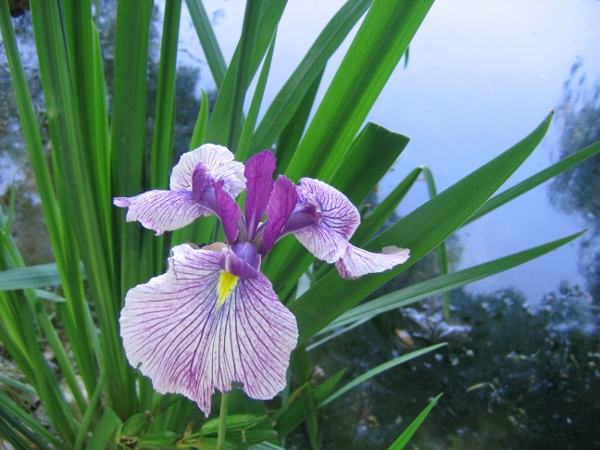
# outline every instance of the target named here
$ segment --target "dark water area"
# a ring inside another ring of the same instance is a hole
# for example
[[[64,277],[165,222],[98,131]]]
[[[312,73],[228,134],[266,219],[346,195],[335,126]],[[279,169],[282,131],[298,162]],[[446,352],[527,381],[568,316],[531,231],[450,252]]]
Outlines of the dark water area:
[[[310,351],[315,386],[347,367],[339,387],[388,360],[438,342],[448,342],[447,346],[394,368],[358,386],[320,410],[319,426],[322,449],[386,449],[435,396],[444,393],[409,445],[411,449],[600,449],[600,354],[600,160],[597,156],[538,188],[534,194],[454,235],[449,243],[451,270],[467,267],[588,228],[588,233],[569,246],[532,265],[512,270],[509,276],[451,292],[451,321],[444,320],[439,297],[432,298],[411,307],[386,313]],[[425,22],[423,34],[411,49],[412,58],[407,69],[392,78],[381,109],[374,110],[370,119],[413,138],[406,153],[381,185],[380,196],[419,163],[433,167],[440,191],[525,136],[553,106],[558,113],[549,137],[512,184],[600,139],[600,76],[582,49],[583,58],[570,58],[552,86],[553,93],[534,104],[498,77],[508,71],[513,82],[521,76],[538,80],[534,92],[549,90],[550,70],[531,73],[522,56],[514,56],[520,70],[501,67],[502,60],[488,48],[478,48],[481,54],[470,73],[489,73],[491,87],[450,71],[451,63],[466,65],[466,52],[458,39],[452,42],[462,59],[443,60],[432,47]],[[13,231],[27,264],[34,265],[54,260],[19,127],[4,55],[0,53],[0,200],[5,210],[10,201],[10,186],[14,186],[16,211]],[[190,97],[200,73],[209,73],[201,63],[199,67],[180,67],[180,101],[177,148],[183,148],[195,119],[199,99]],[[386,289],[404,287],[436,275],[437,263],[430,254]],[[31,90],[43,120],[43,104],[34,65],[29,65]],[[311,448],[302,426],[286,441],[287,448]],[[223,30],[236,15],[227,9],[241,2],[206,2],[218,4]],[[400,216],[427,200],[424,187],[397,211]],[[443,86],[429,97],[426,83],[435,73],[440,76],[435,82]],[[585,0],[576,3],[595,13],[588,16],[600,18],[600,10]],[[511,122],[499,112],[489,115],[487,111],[505,108],[519,123]],[[514,96],[516,101],[507,106],[493,103],[499,97]],[[433,11],[433,23],[439,26],[445,2],[440,2],[440,12]],[[402,103],[404,112],[386,109],[385,102]],[[486,53],[499,60],[498,66],[485,66]],[[467,93],[460,90],[469,85],[481,88]],[[469,114],[483,111],[477,122]],[[496,7],[506,8],[508,2],[496,1]],[[586,24],[571,22],[573,30]],[[462,129],[462,134],[451,134],[452,129]],[[152,119],[149,115],[149,137],[152,131]],[[21,26],[26,41],[27,24]]]

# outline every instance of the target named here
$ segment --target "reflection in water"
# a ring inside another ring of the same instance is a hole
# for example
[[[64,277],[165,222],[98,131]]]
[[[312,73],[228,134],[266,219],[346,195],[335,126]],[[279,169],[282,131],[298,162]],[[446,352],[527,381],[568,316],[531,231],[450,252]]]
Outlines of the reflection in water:
[[[600,157],[599,154],[555,178],[550,186],[550,197],[555,205],[565,211],[579,214],[587,223],[590,229],[587,235],[581,238],[579,268],[587,280],[587,288],[592,294],[596,302],[600,302]],[[591,89],[585,89],[586,78],[582,63],[578,62],[573,66],[569,80],[565,84],[565,91],[563,100],[557,112],[563,125],[560,140],[560,159],[564,158],[579,150],[600,140],[600,79],[595,82]]]
[[[539,310],[532,311],[525,306],[525,298],[510,289],[493,295],[472,296],[459,289],[453,293],[453,322],[466,329],[471,327],[468,339],[461,345],[442,348],[432,354],[415,359],[361,385],[325,407],[320,425],[323,432],[323,449],[345,449],[386,448],[434,396],[443,391],[443,396],[408,448],[431,449],[521,449],[558,448],[565,449],[598,448],[600,438],[594,431],[600,419],[600,399],[594,393],[600,392],[600,350],[599,339],[600,308],[593,304],[589,296],[575,287],[563,285],[558,292],[546,295]],[[362,326],[311,352],[313,360],[328,377],[348,366],[343,382],[352,379],[378,364],[408,351],[405,341],[395,333],[397,329],[411,329],[410,321],[397,310]],[[417,349],[427,346],[432,342],[413,334],[412,339]],[[306,448],[305,436],[297,435],[291,440],[298,448]],[[418,309],[425,316],[434,301]]]

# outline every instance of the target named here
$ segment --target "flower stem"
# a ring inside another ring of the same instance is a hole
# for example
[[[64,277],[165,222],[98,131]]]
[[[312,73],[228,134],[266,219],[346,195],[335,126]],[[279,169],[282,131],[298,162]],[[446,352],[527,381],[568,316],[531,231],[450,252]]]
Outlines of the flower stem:
[[[217,450],[222,450],[224,447],[227,423],[227,419],[228,399],[229,393],[223,393],[221,399],[219,425],[217,443]]]

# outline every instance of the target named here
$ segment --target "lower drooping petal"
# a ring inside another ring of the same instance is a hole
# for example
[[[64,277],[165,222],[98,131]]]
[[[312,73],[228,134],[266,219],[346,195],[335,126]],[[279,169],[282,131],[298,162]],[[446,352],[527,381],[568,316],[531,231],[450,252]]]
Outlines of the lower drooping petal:
[[[142,373],[150,377],[156,390],[161,393],[180,393],[194,400],[208,417],[211,407],[211,398],[215,388],[225,393],[238,386],[252,398],[262,400],[271,399],[285,387],[290,354],[297,342],[297,328],[295,318],[279,301],[269,281],[262,273],[251,279],[238,278],[221,270],[218,263],[219,253],[190,247],[186,244],[174,247],[168,272],[130,290],[120,320],[122,337],[128,360],[134,367],[139,366]]]
[[[127,222],[138,221],[146,228],[154,230],[158,236],[165,231],[171,231],[184,227],[200,216],[213,214],[211,212],[194,201],[193,196],[191,191],[169,191],[153,190],[138,195],[134,197],[118,197],[114,198],[113,202],[117,207],[129,207],[126,218]]]
[[[410,250],[394,246],[384,247],[382,253],[374,253],[355,247],[348,243],[346,249],[342,256],[335,264],[341,277],[348,279],[356,279],[366,274],[383,272],[405,262],[410,257]]]

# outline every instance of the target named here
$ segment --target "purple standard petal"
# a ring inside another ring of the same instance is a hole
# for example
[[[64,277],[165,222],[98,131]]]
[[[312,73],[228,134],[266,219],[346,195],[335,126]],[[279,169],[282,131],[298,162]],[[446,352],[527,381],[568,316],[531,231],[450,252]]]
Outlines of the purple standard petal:
[[[118,197],[113,199],[113,202],[116,206],[129,208],[125,219],[129,222],[138,220],[146,228],[156,231],[156,235],[160,235],[165,231],[172,231],[183,227],[187,225],[197,218],[203,215],[211,215],[212,213],[194,201],[191,191],[168,191],[152,190],[133,197]]]
[[[264,151],[253,156],[247,161],[245,169],[245,176],[247,180],[247,190],[245,202],[245,209],[246,225],[248,233],[248,242],[253,239],[261,218],[265,214],[274,183],[272,178],[275,170],[275,158],[272,152],[268,151]]]
[[[217,214],[222,223],[227,241],[230,245],[234,242],[238,235],[238,223],[241,218],[241,211],[238,205],[230,194],[224,190],[223,185],[224,184],[223,180],[215,182],[214,188],[217,210]]]
[[[261,253],[264,257],[268,253],[276,241],[282,234],[284,226],[290,217],[296,206],[298,197],[294,183],[285,176],[280,175],[275,182],[272,190],[267,209],[267,219],[263,236],[263,245]]]
[[[192,174],[192,185],[193,199],[197,201],[201,199],[205,191],[206,187],[210,185],[211,181],[212,181],[210,176],[208,167],[201,161],[199,161],[196,166]]]
[[[372,253],[348,244],[346,250],[342,256],[335,264],[341,277],[348,279],[356,279],[366,274],[383,272],[405,262],[410,257],[410,250],[393,246],[384,247],[381,253]]]
[[[161,393],[180,393],[195,401],[208,417],[210,412],[212,395],[215,389],[225,392],[239,386],[249,397],[260,400],[271,399],[285,387],[290,354],[297,342],[297,328],[294,316],[279,302],[268,279],[262,274],[252,279],[237,278],[221,270],[218,263],[219,253],[181,245],[174,248],[168,272],[130,290],[120,317],[121,334],[127,357],[131,365],[139,368],[143,374],[150,377],[156,390]]]
[[[198,162],[202,162],[207,168],[211,178],[214,180],[223,180],[225,188],[232,196],[236,196],[245,189],[244,165],[233,160],[234,156],[226,147],[210,144],[205,144],[200,147],[192,151],[183,154],[178,163],[173,169],[170,179],[170,189],[174,191],[188,191],[192,190],[193,182],[193,174],[197,166]]]

